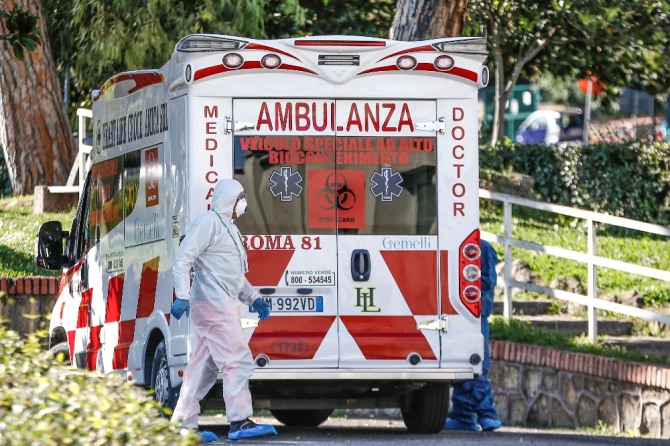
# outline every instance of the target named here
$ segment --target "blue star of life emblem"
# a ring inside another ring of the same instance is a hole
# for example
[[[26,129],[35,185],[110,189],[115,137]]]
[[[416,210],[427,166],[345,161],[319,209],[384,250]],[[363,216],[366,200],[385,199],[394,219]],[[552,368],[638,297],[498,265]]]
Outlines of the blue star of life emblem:
[[[402,184],[403,179],[399,172],[393,172],[392,168],[386,167],[382,167],[381,172],[374,172],[370,179],[373,185],[370,189],[372,193],[375,197],[380,197],[383,202],[393,201],[393,197],[399,197],[403,190]]]
[[[270,180],[271,183],[270,190],[274,197],[280,196],[281,201],[286,202],[291,202],[294,196],[299,197],[302,192],[303,188],[300,184],[303,180],[299,172],[293,172],[291,167],[281,167],[279,171],[273,171]]]

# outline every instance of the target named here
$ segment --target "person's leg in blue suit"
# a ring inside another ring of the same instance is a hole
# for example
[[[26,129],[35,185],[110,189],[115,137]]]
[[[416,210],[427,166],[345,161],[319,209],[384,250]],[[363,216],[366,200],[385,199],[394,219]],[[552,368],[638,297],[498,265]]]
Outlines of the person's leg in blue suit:
[[[484,357],[481,375],[474,379],[460,383],[454,385],[451,398],[452,406],[451,413],[445,424],[445,430],[469,430],[478,431],[483,430],[488,431],[498,429],[503,425],[499,420],[488,374],[490,365],[488,316],[493,312],[493,294],[497,279],[495,267],[498,262],[497,254],[488,242],[481,240],[482,254],[482,304],[481,329],[484,340]]]

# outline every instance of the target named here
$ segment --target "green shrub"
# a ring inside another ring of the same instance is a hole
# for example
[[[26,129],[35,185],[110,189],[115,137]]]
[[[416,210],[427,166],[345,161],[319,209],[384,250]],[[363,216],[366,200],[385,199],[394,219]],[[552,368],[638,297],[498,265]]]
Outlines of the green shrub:
[[[666,365],[670,364],[667,359],[652,356],[628,351],[624,348],[605,344],[602,339],[598,339],[594,344],[585,336],[576,336],[533,328],[530,322],[513,319],[508,321],[500,316],[492,316],[490,320],[490,339],[537,345],[555,349],[609,357],[626,361],[634,361]]]
[[[118,375],[106,375],[66,367],[42,348],[36,335],[23,339],[0,324],[0,444],[9,446],[36,445],[42,446],[81,445],[190,445],[199,444],[199,438],[192,432],[170,423],[167,418],[160,416],[160,406],[154,401],[146,390],[128,383]]]
[[[480,168],[503,172],[516,172],[532,176],[535,181],[533,190],[540,200],[648,222],[666,225],[670,223],[670,142],[629,141],[581,146],[567,146],[515,145],[507,138],[494,147],[483,146],[480,150]]]

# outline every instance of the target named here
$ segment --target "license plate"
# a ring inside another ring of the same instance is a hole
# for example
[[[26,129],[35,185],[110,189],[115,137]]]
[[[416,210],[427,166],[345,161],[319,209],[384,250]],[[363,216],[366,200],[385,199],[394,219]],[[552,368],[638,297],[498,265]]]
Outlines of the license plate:
[[[323,312],[323,296],[263,296],[263,299],[270,303],[270,309],[272,313],[301,312]],[[250,306],[248,311],[252,311]]]

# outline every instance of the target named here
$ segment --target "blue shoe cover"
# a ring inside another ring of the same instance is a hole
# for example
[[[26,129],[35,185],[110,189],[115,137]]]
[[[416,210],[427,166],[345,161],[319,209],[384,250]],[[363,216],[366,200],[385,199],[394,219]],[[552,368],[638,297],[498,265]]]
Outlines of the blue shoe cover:
[[[478,421],[480,421],[481,428],[485,431],[491,431],[499,428],[503,426],[500,420],[492,418],[482,418]]]
[[[217,436],[212,432],[208,431],[199,431],[195,432],[201,437],[201,443],[219,442],[219,440]]]
[[[444,428],[446,430],[460,430],[479,431],[481,430],[480,426],[472,422],[468,423],[452,418],[448,418],[445,423]]]
[[[260,424],[246,429],[242,428],[234,431],[229,431],[228,438],[232,440],[236,440],[255,437],[273,434],[273,435],[277,435],[275,427],[271,425],[264,424]]]

